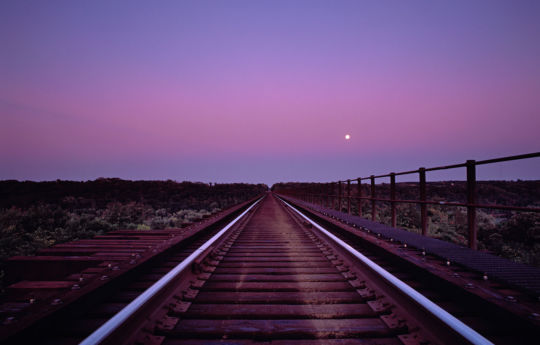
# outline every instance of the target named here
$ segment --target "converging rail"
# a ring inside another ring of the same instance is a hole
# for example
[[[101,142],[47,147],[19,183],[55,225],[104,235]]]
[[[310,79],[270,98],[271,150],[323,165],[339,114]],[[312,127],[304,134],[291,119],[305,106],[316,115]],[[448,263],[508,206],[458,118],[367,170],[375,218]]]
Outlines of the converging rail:
[[[289,208],[316,227],[322,234],[317,234],[300,222],[273,197],[268,197],[257,211],[241,226],[233,228],[233,224],[248,212],[252,206],[85,340],[80,345],[116,343],[130,333],[122,325],[130,318],[138,321],[136,326],[129,327],[130,331],[142,328],[154,330],[152,335],[144,331],[134,337],[140,342],[155,341],[157,335],[162,343],[189,344],[233,343],[251,341],[279,341],[289,343],[304,339],[314,339],[318,342],[334,343],[336,338],[357,342],[374,341],[392,344],[399,340],[420,343],[431,337],[434,343],[453,343],[491,344],[488,340],[437,306],[367,258],[286,203]],[[189,267],[199,255],[216,244],[229,228],[232,232],[214,252],[213,261],[197,279],[188,293],[179,289],[169,293],[171,299],[161,304],[170,307],[152,316],[155,325],[148,327],[139,315],[145,302]],[[391,313],[375,304],[368,302],[374,294],[385,294],[385,288],[379,287],[376,292],[367,287],[376,287],[376,282],[348,269],[339,253],[334,253],[333,246],[353,254],[372,270],[392,285],[404,302],[396,301]],[[430,315],[413,316],[406,308],[415,302]]]
[[[36,256],[14,257],[7,260],[5,268],[7,273],[3,280],[5,291],[0,297],[0,343],[21,344],[30,343],[77,344],[97,328],[186,258],[254,202],[255,199],[235,206],[181,229],[152,230],[148,231],[124,230],[112,231],[102,236],[60,244],[40,250]]]
[[[298,345],[317,344],[341,345],[370,344],[535,344],[540,334],[540,320],[522,316],[513,309],[538,308],[538,300],[522,307],[515,301],[507,301],[509,308],[497,301],[499,292],[487,284],[481,285],[459,267],[450,267],[425,255],[418,259],[410,255],[405,248],[383,243],[379,237],[315,214],[308,214],[290,201],[269,192],[261,199],[252,201],[239,208],[227,222],[206,232],[202,231],[187,244],[173,247],[159,260],[150,261],[124,278],[120,277],[114,287],[105,289],[48,323],[49,327],[34,327],[39,333],[16,335],[5,340],[8,344],[137,344],[141,345],[294,344]],[[463,283],[476,289],[463,288]]]
[[[151,344],[241,344],[264,341],[280,344],[307,344],[314,340],[320,344],[399,344],[461,344],[490,344],[491,341],[437,305],[293,207],[270,194],[258,204],[254,204],[136,299],[80,344],[86,345],[128,343]],[[153,295],[162,294],[145,307]]]
[[[477,188],[476,167],[482,165],[513,161],[536,158],[540,157],[540,152],[531,153],[478,161],[474,160],[468,160],[464,163],[426,168],[422,167],[416,170],[405,171],[379,175],[374,175],[332,182],[312,184],[297,190],[280,190],[279,193],[284,194],[340,211],[342,210],[343,201],[345,201],[347,213],[351,214],[351,204],[355,199],[358,204],[358,215],[362,217],[362,203],[366,201],[370,202],[371,210],[371,220],[375,221],[377,217],[377,202],[389,202],[391,207],[391,226],[395,228],[397,223],[396,204],[402,203],[420,204],[421,231],[424,236],[428,236],[428,226],[427,205],[452,206],[467,207],[468,244],[470,248],[477,249],[477,238],[478,234],[477,227],[476,210],[480,208],[532,212],[540,212],[540,208],[490,204],[479,204],[477,200]],[[466,167],[466,186],[467,202],[446,202],[427,200],[426,185],[426,172],[446,170]],[[396,176],[410,175],[418,173],[419,181],[419,199],[409,200],[396,198]],[[377,196],[376,189],[376,179],[389,178],[390,186],[390,198],[382,198]],[[362,190],[362,181],[370,180],[370,196],[364,196]],[[351,184],[356,183],[357,195],[353,197]],[[346,187],[342,188],[344,183]]]
[[[318,229],[325,235],[341,246],[348,252],[360,260],[364,264],[379,275],[399,291],[417,303],[422,308],[429,312],[436,318],[458,333],[461,336],[469,341],[473,344],[488,344],[491,342],[472,329],[421,294],[387,271],[343,241],[310,219],[292,206],[285,202],[290,207],[303,218]]]
[[[115,332],[123,331],[121,336],[124,337],[127,331],[122,329],[131,318],[138,313],[142,313],[145,306],[148,310],[148,304],[155,301],[154,299],[163,291],[171,288],[174,283],[178,283],[178,279],[185,270],[191,269],[190,264],[201,263],[196,260],[210,251],[212,247],[225,233],[260,201],[260,198],[246,210],[201,246],[195,250],[185,259],[173,268],[164,276],[141,294],[134,300],[98,329],[83,341],[79,344],[86,345],[99,344],[103,342]]]

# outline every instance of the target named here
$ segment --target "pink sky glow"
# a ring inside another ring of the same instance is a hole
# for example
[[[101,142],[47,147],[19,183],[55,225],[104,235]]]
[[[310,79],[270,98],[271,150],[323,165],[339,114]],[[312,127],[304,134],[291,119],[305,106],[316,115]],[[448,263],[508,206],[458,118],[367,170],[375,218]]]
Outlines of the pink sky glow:
[[[325,181],[413,168],[540,151],[540,3],[536,1],[459,1],[443,4],[425,0],[406,3],[399,1],[192,1],[152,3],[135,2],[7,1],[0,3],[0,131],[0,179],[38,180],[61,179],[87,180],[102,176],[135,179],[164,179],[225,182]],[[539,178],[539,159],[482,173],[484,178]]]

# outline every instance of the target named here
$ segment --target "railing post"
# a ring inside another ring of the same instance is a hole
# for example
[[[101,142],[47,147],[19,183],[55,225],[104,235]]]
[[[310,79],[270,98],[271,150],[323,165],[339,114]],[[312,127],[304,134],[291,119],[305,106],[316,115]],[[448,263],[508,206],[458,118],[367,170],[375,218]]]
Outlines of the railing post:
[[[329,203],[328,208],[331,209],[335,208],[334,207],[333,190],[334,192],[334,183],[332,182],[330,182],[328,186],[329,190],[329,199],[328,197]]]
[[[396,196],[395,175],[396,174],[392,172],[390,175],[390,189],[391,209],[391,221],[392,227],[396,228],[396,201],[395,203]]]
[[[341,181],[338,181],[338,211],[341,212],[342,202],[342,185]]]
[[[419,168],[419,179],[420,185],[419,183],[420,191],[420,200],[422,201],[426,201],[426,174],[425,169],[426,168],[423,167]],[[427,205],[426,203],[422,203],[420,204],[421,208],[421,226],[422,234],[423,236],[427,236],[428,232],[427,223]]]
[[[475,160],[469,160],[466,162],[467,178],[467,214],[468,218],[469,246],[472,249],[477,249],[477,234],[476,211],[476,207],[474,206],[477,202],[476,175],[476,165]]]
[[[331,181],[329,184],[328,182],[328,208],[334,208],[334,199],[332,199],[332,195],[334,190],[334,185]]]
[[[325,207],[328,208],[329,206],[330,199],[329,188],[329,183],[326,183],[324,187],[325,191],[324,200]]]
[[[362,193],[361,178],[359,178],[357,179],[358,185],[358,216],[362,217]]]
[[[351,181],[349,180],[347,180],[347,210],[348,214],[351,214]]]
[[[375,196],[376,198],[375,189],[375,179],[374,175],[372,175],[370,176],[371,184],[371,204],[372,208],[371,210],[372,216],[371,214],[372,221],[375,221],[376,219],[376,203]]]
[[[336,194],[334,193],[336,193],[336,189],[334,185],[338,183],[336,182],[333,183],[332,192],[333,192],[332,209],[334,209],[335,211],[336,207],[336,203],[338,198]]]

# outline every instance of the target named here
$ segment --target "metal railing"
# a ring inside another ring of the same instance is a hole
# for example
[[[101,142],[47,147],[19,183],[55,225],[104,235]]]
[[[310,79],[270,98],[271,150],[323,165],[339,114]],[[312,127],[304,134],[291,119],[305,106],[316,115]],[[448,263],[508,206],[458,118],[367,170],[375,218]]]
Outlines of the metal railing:
[[[391,285],[423,307],[427,311],[436,318],[452,329],[462,337],[466,339],[472,344],[480,344],[487,345],[493,343],[436,304],[392,274],[333,234],[285,201],[281,199],[285,204],[301,217],[339,246],[362,262],[365,265]]]
[[[477,249],[477,229],[476,212],[477,208],[506,210],[513,211],[540,212],[540,208],[489,204],[480,204],[477,200],[477,190],[476,167],[482,165],[540,157],[540,152],[526,154],[517,155],[479,161],[469,160],[463,163],[427,168],[422,167],[416,170],[405,171],[401,172],[370,176],[319,184],[313,184],[309,187],[298,190],[281,190],[280,193],[285,194],[313,203],[317,203],[324,207],[335,209],[342,211],[343,201],[346,202],[347,213],[351,214],[351,204],[354,199],[358,204],[358,216],[362,216],[362,202],[371,202],[371,220],[375,221],[377,216],[377,202],[390,202],[391,220],[391,226],[396,228],[397,218],[397,203],[410,203],[420,205],[420,218],[422,235],[428,236],[428,224],[427,205],[452,206],[467,207],[468,244],[470,248]],[[447,202],[427,200],[426,183],[426,173],[436,171],[453,169],[466,167],[466,188],[467,202]],[[410,175],[418,173],[419,199],[396,199],[396,176]],[[390,178],[390,198],[378,198],[376,192],[376,179]],[[364,196],[362,190],[362,182],[368,180],[370,184],[370,192],[369,196]],[[356,182],[357,196],[351,196],[352,183]],[[335,193],[337,185],[337,194]]]

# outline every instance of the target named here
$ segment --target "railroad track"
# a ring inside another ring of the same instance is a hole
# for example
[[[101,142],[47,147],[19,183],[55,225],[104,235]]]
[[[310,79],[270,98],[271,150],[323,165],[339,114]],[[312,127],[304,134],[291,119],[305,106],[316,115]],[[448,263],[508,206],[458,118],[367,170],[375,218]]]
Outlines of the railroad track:
[[[380,235],[376,232],[324,214],[311,211],[300,203],[294,206],[333,233],[357,251],[361,253],[398,278],[474,329],[485,335],[496,344],[536,344],[540,336],[540,297],[534,292],[522,286],[517,286],[451,261],[434,253],[429,253],[420,247],[407,246],[406,243],[393,239],[391,234]],[[523,271],[530,272],[530,267],[516,267],[516,274],[523,276]],[[490,262],[480,255],[476,260],[486,265]],[[498,266],[500,258],[490,263],[494,271]],[[513,263],[507,262],[504,268]],[[531,280],[536,279],[532,275]]]
[[[9,260],[16,263],[9,272],[9,276],[20,276],[16,283],[7,287],[6,292],[2,297],[0,307],[0,344],[77,344],[130,303],[134,299],[166,274],[175,266],[182,262],[252,203],[248,202],[233,207],[212,218],[203,221],[185,229],[179,229],[144,231],[116,231],[88,240],[77,241],[55,246],[47,249],[37,257],[16,257]],[[50,263],[61,263],[65,259],[69,265],[72,261],[91,260],[96,264],[88,267],[82,266],[79,272],[60,264],[50,265]],[[42,256],[45,252],[50,256]]]
[[[62,344],[121,344],[248,344],[253,343],[286,344],[453,344],[524,343],[538,335],[538,330],[523,334],[498,328],[505,324],[490,317],[491,309],[475,310],[469,299],[446,304],[446,309],[451,309],[465,319],[472,313],[479,319],[485,318],[492,329],[481,328],[482,335],[441,308],[449,299],[444,288],[437,296],[439,285],[429,286],[435,280],[417,276],[416,282],[400,265],[385,264],[394,274],[384,270],[373,261],[389,260],[370,252],[367,257],[357,251],[358,245],[351,246],[328,231],[270,193],[221,230],[199,238],[181,251],[107,296],[89,306],[70,321],[50,331],[46,337],[35,339],[33,343]],[[438,302],[438,306],[408,286],[413,286]],[[395,275],[411,278],[406,285]]]

